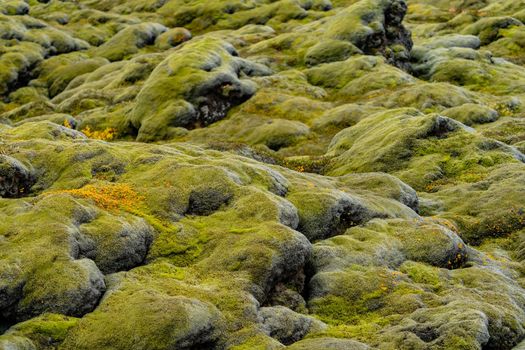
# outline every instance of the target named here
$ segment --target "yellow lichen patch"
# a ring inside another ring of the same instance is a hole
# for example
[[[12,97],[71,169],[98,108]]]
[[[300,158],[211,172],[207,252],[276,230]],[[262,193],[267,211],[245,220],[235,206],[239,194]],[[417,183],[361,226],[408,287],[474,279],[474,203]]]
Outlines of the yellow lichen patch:
[[[144,200],[144,197],[136,192],[129,184],[116,184],[94,185],[90,184],[78,189],[54,191],[51,193],[65,193],[73,195],[73,196],[91,200],[99,207],[106,210],[121,210],[132,211],[141,206]]]
[[[92,130],[90,126],[86,126],[85,128],[81,130],[88,138],[93,139],[107,141],[111,141],[117,137],[117,130],[113,128],[107,128],[103,130],[97,131],[99,130]]]
[[[70,129],[73,129],[73,127],[68,119],[64,119],[63,126]]]

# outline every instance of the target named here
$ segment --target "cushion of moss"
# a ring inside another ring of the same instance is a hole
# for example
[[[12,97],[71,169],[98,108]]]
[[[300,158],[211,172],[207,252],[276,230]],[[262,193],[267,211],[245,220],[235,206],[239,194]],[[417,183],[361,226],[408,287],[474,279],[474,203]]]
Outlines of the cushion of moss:
[[[279,150],[280,148],[287,147],[297,142],[299,138],[306,136],[309,132],[309,128],[304,124],[298,122],[276,119],[274,119],[262,125],[251,130],[251,134],[245,137],[249,144],[263,144],[273,150]]]
[[[66,197],[43,198],[28,208],[24,208],[24,202],[12,203],[7,208],[18,209],[17,213],[6,218],[2,225],[1,232],[6,239],[3,243],[4,248],[2,273],[7,277],[3,282],[4,306],[5,312],[12,317],[23,320],[47,311],[79,316],[89,311],[94,307],[105,288],[101,273],[91,259],[73,260],[69,253],[75,250],[74,242],[70,242],[73,235],[72,222],[90,216],[89,209]],[[18,225],[25,223],[17,230],[13,231],[15,220]]]
[[[22,1],[13,0],[11,1],[6,1],[2,6],[0,11],[4,14],[9,15],[23,15],[28,13],[29,12],[29,8],[28,4]]]
[[[511,17],[502,16],[500,17],[496,17],[482,18],[473,24],[466,27],[463,31],[464,34],[477,35],[480,39],[482,44],[486,45],[498,39],[500,29],[503,29],[515,26],[523,26],[523,23],[516,19]]]
[[[69,140],[76,139],[81,140],[86,139],[86,136],[80,132],[66,127],[62,125],[66,119],[70,119],[66,117],[63,118],[59,115],[44,115],[36,118],[33,122],[28,120],[26,123],[22,123],[15,129],[7,129],[3,135],[17,139],[26,139],[30,137],[36,137],[41,139],[54,140]],[[55,120],[57,122],[62,120],[61,124],[53,122]],[[48,118],[52,120],[48,122]],[[40,121],[41,118],[44,121]]]
[[[359,266],[343,270],[316,273],[309,283],[310,297],[308,304],[311,312],[328,324],[355,324],[365,315],[377,312],[391,303],[388,299],[394,295],[398,296],[407,293],[418,293],[419,288],[405,285],[409,282],[404,276],[393,273],[386,268],[378,267],[363,268]],[[410,312],[419,307],[407,304],[402,307]],[[390,310],[385,313],[393,312]],[[401,311],[396,309],[397,313]]]
[[[94,260],[100,270],[104,273],[110,273],[118,271],[130,269],[143,263],[153,236],[152,228],[142,219],[134,218],[127,219],[110,215],[104,213],[91,222],[81,225],[80,230],[81,234],[94,241],[87,244],[87,247],[82,247],[81,255],[88,257]],[[113,233],[108,236],[108,232]]]
[[[173,28],[168,30],[160,35],[155,39],[155,45],[161,49],[168,49],[177,46],[186,41],[191,40],[192,36],[191,32],[184,28]]]
[[[285,346],[278,341],[265,334],[260,332],[256,330],[251,329],[243,330],[236,333],[228,345],[229,348],[233,350],[247,350],[251,349],[258,350],[266,350],[283,349]]]
[[[389,92],[404,85],[409,85],[415,82],[414,78],[408,74],[398,69],[387,64],[383,59],[372,56],[362,56],[351,58],[347,61],[328,64],[312,68],[307,72],[309,80],[312,84],[337,89],[335,97],[344,101],[359,99],[369,99],[375,96],[380,95],[385,91]]]
[[[179,268],[167,263],[159,262],[135,269],[129,272],[112,275],[109,281],[109,288],[111,292],[107,294],[96,311],[83,318],[77,327],[73,328],[62,346],[66,348],[83,348],[112,346],[118,348],[137,346],[141,348],[165,348],[166,344],[179,348],[212,347],[218,346],[228,339],[230,333],[253,326],[257,319],[257,302],[249,293],[249,285],[243,275],[236,277],[229,273],[212,273],[193,269]],[[100,327],[113,330],[111,332],[102,331]]]
[[[6,46],[4,50],[8,52],[3,54],[0,60],[0,67],[3,67],[0,71],[2,84],[0,86],[0,94],[4,95],[9,91],[11,87],[17,83],[23,74],[26,74],[29,68],[43,59],[44,53],[41,47],[34,43],[24,42],[19,45]]]
[[[278,224],[267,223],[256,226],[247,227],[237,223],[237,227],[231,228],[229,233],[220,235],[220,227],[211,227],[208,234],[200,248],[187,250],[184,254],[191,259],[191,255],[197,255],[198,261],[197,266],[206,271],[229,271],[246,275],[252,284],[252,292],[259,301],[264,301],[268,292],[278,283],[294,276],[299,273],[309,256],[311,247],[306,238],[295,231]],[[226,249],[230,252],[226,257],[223,252]]]
[[[354,126],[346,129],[337,134],[332,141],[328,153],[339,157],[334,160],[334,168],[341,167],[331,173],[343,174],[342,168],[364,171],[393,171],[396,166],[400,166],[399,160],[405,159],[411,156],[410,145],[418,138],[428,137],[438,125],[443,124],[445,133],[447,129],[451,131],[458,127],[454,123],[435,115],[422,116],[417,110],[410,109],[391,111],[376,114],[363,120]]]
[[[484,314],[474,309],[467,309],[462,313],[458,312],[457,309],[466,307],[466,304],[458,302],[459,303],[451,303],[450,308],[430,309],[425,316],[421,317],[421,313],[413,315],[423,322],[421,323],[407,320],[385,332],[384,341],[389,347],[407,346],[423,349],[431,344],[435,346],[450,349],[475,349],[485,345],[489,336],[487,329],[487,319]],[[436,328],[440,329],[437,333],[431,330]],[[440,313],[447,316],[438,316]],[[434,314],[438,317],[433,318]]]
[[[258,93],[240,107],[240,113],[245,114],[252,114],[264,116],[271,115],[273,120],[278,118],[298,121],[309,124],[310,120],[319,115],[332,105],[331,104],[302,96],[297,96],[294,92],[294,86],[287,89],[277,89],[270,86],[258,90]]]
[[[518,26],[500,30],[503,37],[499,40],[495,41],[488,46],[489,49],[494,52],[499,56],[507,58],[513,62],[519,64],[523,64],[524,60],[522,48],[524,43],[523,40],[523,35],[525,28],[522,26]],[[525,19],[523,16],[520,21],[522,21]],[[525,11],[521,11],[522,17],[524,12]]]
[[[215,92],[232,99],[246,99],[256,91],[253,83],[239,79],[238,71],[243,71],[249,74],[264,73],[261,68],[233,56],[234,50],[232,45],[209,38],[191,42],[172,54],[156,67],[138,96],[136,106],[130,115],[129,120],[135,128],[139,129],[139,138],[145,140],[165,137],[170,127],[183,126],[190,126],[200,123],[206,125],[223,118],[221,106],[207,105],[206,95]],[[210,119],[199,120],[198,112]],[[165,97],[168,92],[169,98]]]
[[[164,218],[178,219],[190,210],[190,198],[198,193],[215,192],[214,198],[223,198],[208,212],[202,214],[209,214],[220,209],[222,205],[226,206],[234,194],[234,188],[239,182],[236,176],[225,168],[208,165],[204,162],[198,162],[198,164],[184,163],[179,162],[186,157],[178,158],[176,153],[166,157],[159,157],[156,151],[150,153],[142,154],[134,152],[130,161],[130,166],[136,169],[123,177],[140,186],[146,195],[145,201],[152,213]],[[157,174],[164,174],[162,177]]]
[[[7,155],[0,155],[0,174],[1,178],[0,183],[0,197],[5,198],[16,198],[22,196],[30,192],[30,189],[34,181],[34,175],[31,169],[16,159]]]
[[[19,323],[9,329],[7,333],[0,338],[17,337],[24,337],[32,341],[35,347],[33,348],[44,349],[51,349],[55,347],[65,339],[69,330],[77,324],[78,320],[79,319],[58,314],[50,314],[46,313],[24,322]]]
[[[199,345],[204,346],[213,346],[220,328],[217,324],[220,320],[220,313],[212,306],[197,300],[179,296],[172,296],[150,290],[138,291],[127,293],[123,291],[115,291],[101,303],[97,311],[82,319],[78,328],[74,328],[61,346],[64,349],[76,349],[109,348],[163,349],[168,348],[189,349]]]
[[[439,112],[445,109],[454,107],[476,101],[476,95],[472,92],[464,88],[459,87],[446,83],[433,83],[431,84],[418,84],[410,85],[404,88],[399,89],[378,98],[376,105],[391,109],[403,107],[409,107],[416,108],[426,113]]]
[[[119,61],[133,54],[137,53],[140,48],[153,43],[158,36],[167,30],[167,28],[158,23],[142,23],[130,26],[120,31],[108,41],[99,47],[95,49],[94,55],[104,57],[111,61]]]
[[[340,89],[353,80],[362,76],[385,64],[383,58],[372,56],[360,56],[352,57],[345,61],[331,63],[312,68],[307,71],[309,82],[315,85],[318,85]]]
[[[493,109],[486,106],[474,104],[466,104],[461,106],[456,107],[443,111],[441,114],[461,122],[467,125],[490,123],[495,121],[500,117],[497,111]]]
[[[5,279],[2,284],[2,304],[6,314],[17,319],[23,319],[46,312],[57,312],[69,315],[80,316],[89,311],[96,305],[105,288],[102,274],[93,261],[86,259],[74,260],[87,256],[93,258],[103,270],[111,272],[133,267],[143,262],[152,235],[151,228],[142,220],[115,216],[108,213],[101,213],[88,204],[80,202],[65,194],[40,196],[29,204],[23,200],[6,204],[5,210],[11,213],[0,228],[3,238],[3,253],[1,257],[4,262],[2,269]],[[13,228],[13,221],[20,225],[18,230]],[[113,224],[120,222],[120,227]]]
[[[239,28],[249,23],[266,24],[272,26],[294,19],[301,19],[307,16],[306,5],[305,7],[306,2],[299,2],[283,0],[272,3],[263,5],[263,6],[245,11],[242,11],[235,13],[229,18],[218,23],[218,27],[235,28]]]
[[[504,142],[513,145],[517,143],[525,141],[525,124],[522,118],[507,117],[503,117],[496,122],[483,126],[480,130],[484,136]]]
[[[503,95],[509,93],[521,91],[521,86],[519,82],[523,79],[522,73],[520,67],[505,60],[497,59],[493,59],[489,54],[465,48],[444,48],[440,49],[431,50],[421,58],[422,63],[417,66],[416,71],[432,81],[443,82],[448,82],[462,86],[467,86],[474,91],[489,91],[496,95]]]
[[[310,66],[313,66],[324,63],[328,63],[338,61],[343,61],[347,59],[352,55],[362,53],[356,46],[346,41],[334,40],[327,40],[311,47],[307,52],[305,56],[305,63]]]
[[[353,104],[344,104],[335,108],[328,110],[319,117],[314,120],[313,125],[313,129],[317,132],[325,132],[330,129],[338,131],[357,124],[360,120],[372,114],[374,114],[380,110],[379,108],[372,106]]]
[[[314,264],[316,271],[329,271],[351,267],[355,264],[372,265],[384,265],[397,268],[405,259],[427,263],[435,266],[449,268],[461,266],[468,258],[466,246],[456,233],[437,223],[402,220],[374,220],[361,227],[350,228],[344,235],[334,237],[329,240],[322,241],[314,245]],[[439,251],[434,250],[439,245]]]
[[[96,58],[84,58],[76,59],[72,55],[70,61],[63,55],[61,55],[47,60],[39,66],[39,79],[44,80],[49,88],[49,93],[50,97],[54,97],[64,90],[73,79],[81,75],[91,72],[108,63],[106,59],[98,57]]]
[[[8,97],[11,103],[15,103],[18,105],[22,105],[37,101],[47,101],[47,97],[42,95],[44,95],[44,89],[40,87],[22,87],[10,93]]]
[[[497,165],[483,180],[478,183],[458,185],[436,193],[433,197],[440,200],[446,207],[447,214],[443,215],[456,221],[461,227],[462,236],[468,241],[478,242],[485,237],[500,237],[519,230],[524,226],[522,204],[519,199],[522,188],[519,182],[521,177],[522,164]],[[462,201],[455,198],[461,192]]]
[[[232,115],[225,120],[216,123],[208,127],[195,129],[185,133],[178,137],[177,141],[195,142],[212,145],[226,142],[227,143],[240,145],[253,146],[270,154],[272,150],[276,151],[285,150],[295,146],[307,140],[310,134],[310,130],[308,126],[303,123],[297,121],[282,119],[270,119],[256,115],[247,115],[242,113]]]
[[[50,268],[40,267],[40,270],[32,275],[28,282],[25,284],[22,292],[24,296],[15,309],[15,313],[19,319],[24,319],[30,316],[35,316],[45,312],[56,312],[74,316],[81,316],[95,307],[105,288],[102,274],[91,260],[78,260],[68,263],[62,263],[55,261]]]
[[[28,118],[14,124],[16,126],[26,123],[46,121],[62,126],[67,125],[71,127],[71,129],[75,129],[78,125],[78,121],[72,116],[68,114],[60,113],[54,113],[50,114],[45,114],[34,117]],[[79,133],[79,137],[81,137],[80,135]],[[54,127],[57,128],[57,126]]]
[[[302,232],[308,239],[312,241],[320,239],[324,239],[342,232],[349,227],[361,224],[375,217],[386,215],[385,214],[374,211],[373,206],[358,198],[351,196],[340,191],[316,191],[315,193],[309,192],[294,192],[288,196],[289,200],[297,206],[299,214],[299,225],[298,230]]]
[[[22,120],[31,118],[36,117],[42,115],[50,114],[54,113],[55,106],[51,102],[46,99],[37,100],[36,101],[23,104],[22,105],[7,112],[2,114],[2,118],[6,119],[7,123],[13,122],[17,122]]]
[[[367,0],[365,1],[358,1],[337,14],[327,25],[327,36],[336,39],[350,41],[358,47],[363,47],[369,38],[374,32],[384,30],[384,18],[386,9],[393,3],[388,0]]]
[[[415,190],[395,177],[384,173],[356,173],[354,174],[349,174],[339,177],[340,182],[344,185],[345,190],[353,189],[357,193],[361,190],[366,190],[366,192],[373,193],[377,195],[397,201],[417,212],[419,199]]]
[[[472,35],[450,34],[428,39],[421,44],[426,47],[431,49],[440,48],[461,47],[465,48],[478,49],[481,45],[480,39],[476,36]]]

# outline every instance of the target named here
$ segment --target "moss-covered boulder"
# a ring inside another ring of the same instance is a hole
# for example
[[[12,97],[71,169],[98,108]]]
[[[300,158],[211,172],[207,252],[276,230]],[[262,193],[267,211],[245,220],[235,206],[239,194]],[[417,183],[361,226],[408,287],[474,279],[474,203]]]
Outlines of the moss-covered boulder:
[[[335,16],[332,21],[327,24],[326,33],[329,38],[349,41],[368,54],[382,53],[391,63],[405,68],[409,53],[412,47],[412,42],[409,31],[402,24],[407,8],[406,2],[402,0],[400,1],[381,0],[379,1],[360,1],[350,6]]]
[[[132,294],[131,298],[123,292],[115,292],[100,305],[100,310],[81,321],[79,328],[75,328],[62,345],[62,349],[89,349],[93,346],[118,348],[133,347],[139,349],[163,349],[168,348],[189,349],[197,346],[206,347],[213,347],[221,330],[216,323],[220,320],[220,315],[214,307],[194,299],[167,295],[152,291],[139,291]],[[125,322],[119,318],[125,315]]]
[[[180,50],[171,55],[154,70],[137,98],[137,107],[131,112],[129,120],[138,131],[138,139],[143,140],[152,140],[156,138],[167,138],[170,134],[170,129],[180,126],[185,127],[194,127],[198,125],[207,125],[224,118],[229,109],[251,97],[255,92],[255,85],[247,80],[239,78],[238,74],[242,71],[247,74],[267,74],[268,70],[262,67],[236,57],[236,50],[229,44],[210,39],[205,39],[191,43]],[[169,99],[166,98],[164,91],[168,91]]]
[[[260,309],[260,316],[263,320],[263,326],[267,331],[270,336],[276,339],[281,343],[285,345],[295,343],[301,339],[311,331],[318,331],[326,328],[326,325],[316,319],[298,314],[282,306],[278,306],[274,307],[264,307]]]
[[[473,104],[467,104],[457,107],[451,108],[442,112],[442,114],[446,116],[461,122],[466,125],[481,124],[495,122],[499,117],[499,113],[495,110],[486,106]]]
[[[306,192],[292,193],[288,198],[298,207],[299,217],[299,225],[298,230],[302,232],[312,241],[320,239],[324,239],[344,231],[346,228],[362,224],[374,217],[378,217],[385,215],[376,211],[361,200],[339,191],[314,192]]]
[[[159,34],[155,40],[155,44],[158,48],[163,50],[178,46],[184,42],[190,40],[192,36],[191,32],[184,28],[174,28],[169,30],[168,30],[160,35]]]
[[[76,325],[78,319],[73,317],[69,317],[57,314],[51,314],[47,313],[27,321],[22,322],[11,328],[2,336],[0,336],[0,344],[8,349],[10,345],[16,348],[26,349],[49,349],[58,346],[65,338],[69,330]]]
[[[354,45],[346,41],[338,40],[329,40],[315,45],[308,50],[305,57],[305,63],[310,66],[313,66],[324,63],[328,63],[336,61],[342,61],[347,59],[353,55],[363,53]]]
[[[119,61],[133,54],[137,53],[139,49],[147,45],[152,45],[158,36],[167,31],[167,28],[157,23],[142,23],[127,27],[114,36],[108,41],[96,49],[94,55],[106,58],[111,61]]]

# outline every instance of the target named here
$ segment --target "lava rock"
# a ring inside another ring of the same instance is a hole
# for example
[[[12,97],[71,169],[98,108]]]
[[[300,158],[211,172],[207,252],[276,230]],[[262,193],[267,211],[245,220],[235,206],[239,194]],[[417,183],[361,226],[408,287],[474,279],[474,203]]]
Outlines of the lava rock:
[[[16,198],[28,195],[34,182],[34,176],[26,166],[16,159],[10,156],[4,155],[0,155],[0,197],[7,198]]]
[[[263,326],[271,337],[276,339],[283,344],[288,345],[298,341],[306,336],[310,331],[315,330],[319,331],[327,327],[325,324],[313,318],[299,314],[283,306],[277,306],[273,307],[265,307],[261,308],[259,314],[262,319]]]

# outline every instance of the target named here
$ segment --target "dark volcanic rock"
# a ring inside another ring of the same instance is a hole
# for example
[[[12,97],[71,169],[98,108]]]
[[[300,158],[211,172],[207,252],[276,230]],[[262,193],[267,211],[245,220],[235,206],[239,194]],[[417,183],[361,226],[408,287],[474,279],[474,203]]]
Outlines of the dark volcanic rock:
[[[0,155],[0,197],[11,198],[21,197],[28,194],[34,182],[34,177],[30,170],[18,160],[12,157],[4,155]]]

